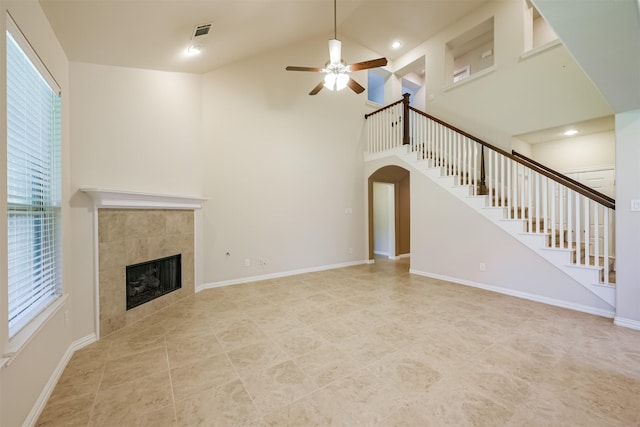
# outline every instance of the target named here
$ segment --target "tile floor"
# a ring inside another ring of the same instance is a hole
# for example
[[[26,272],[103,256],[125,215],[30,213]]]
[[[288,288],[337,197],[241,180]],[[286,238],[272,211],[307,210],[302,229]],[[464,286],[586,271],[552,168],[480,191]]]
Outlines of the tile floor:
[[[639,426],[640,416],[640,332],[614,326],[611,320],[409,274],[407,260],[396,262],[378,260],[373,264],[209,290],[193,295],[134,325],[106,337],[74,354],[38,421],[39,426],[501,426]]]

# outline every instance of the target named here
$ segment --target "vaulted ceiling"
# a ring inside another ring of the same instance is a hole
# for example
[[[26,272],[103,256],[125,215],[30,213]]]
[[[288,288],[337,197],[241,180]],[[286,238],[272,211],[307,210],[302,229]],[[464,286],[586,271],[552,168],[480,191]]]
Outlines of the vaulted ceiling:
[[[203,73],[232,62],[292,43],[319,37],[333,38],[334,5],[332,0],[39,0],[69,59],[75,61],[180,72]],[[415,0],[409,1],[337,0],[337,38],[348,38],[391,60],[407,52],[453,22],[484,4],[488,0]],[[205,41],[202,54],[196,57],[186,57],[186,53],[195,25],[213,23],[212,31]],[[403,46],[395,51],[390,47],[394,40],[400,40]]]

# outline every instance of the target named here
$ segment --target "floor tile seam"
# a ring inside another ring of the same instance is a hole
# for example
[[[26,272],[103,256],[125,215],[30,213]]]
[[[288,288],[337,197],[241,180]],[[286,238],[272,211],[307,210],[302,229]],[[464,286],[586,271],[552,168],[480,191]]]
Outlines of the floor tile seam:
[[[363,366],[357,369],[328,383],[324,385],[320,386],[311,378],[309,376],[304,369],[303,369],[294,361],[293,361],[296,365],[311,382],[317,386],[317,388],[307,393],[305,393],[299,397],[278,408],[274,409],[270,412],[262,413],[262,418],[268,417],[268,416],[276,413],[282,410],[288,406],[292,405],[309,397],[314,394],[319,392],[327,388],[333,384],[343,380],[352,376],[358,371],[362,371],[364,370]],[[342,409],[342,407],[339,402],[338,406]]]
[[[94,398],[91,407],[90,411],[89,420],[87,421],[87,425],[90,426],[95,414],[96,405],[98,396],[100,392],[106,369],[106,366],[108,362],[108,358],[107,361],[103,364],[99,382],[94,394]],[[109,348],[109,352],[113,344],[111,341]]]
[[[234,370],[236,374],[237,378],[224,384],[228,384],[236,380],[240,381],[242,385],[245,392],[249,397],[256,413],[261,419],[262,417],[261,411],[250,392],[245,381],[236,367],[231,360],[229,356],[225,350],[224,354],[227,360],[230,365]]]
[[[169,381],[171,396],[171,402],[173,410],[174,418],[175,419],[177,423],[177,417],[176,402],[174,390],[171,365],[168,352],[168,349],[167,340],[165,336],[165,355],[168,367],[169,367],[168,373],[169,377]]]

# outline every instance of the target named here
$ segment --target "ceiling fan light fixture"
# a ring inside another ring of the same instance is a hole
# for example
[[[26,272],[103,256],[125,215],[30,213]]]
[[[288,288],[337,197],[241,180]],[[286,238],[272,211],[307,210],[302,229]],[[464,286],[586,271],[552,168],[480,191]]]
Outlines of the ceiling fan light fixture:
[[[334,91],[339,91],[347,87],[347,84],[349,80],[349,75],[345,73],[330,72],[325,75],[324,80],[324,86],[330,90]]]
[[[330,61],[331,64],[340,64],[342,60],[341,55],[341,41],[337,39],[329,39],[328,41]]]
[[[324,86],[328,89],[333,91],[335,89],[337,77],[335,73],[329,73],[325,75],[324,80]]]
[[[340,91],[346,87],[349,80],[349,75],[345,73],[339,73],[341,74],[337,74],[336,81],[336,91]]]

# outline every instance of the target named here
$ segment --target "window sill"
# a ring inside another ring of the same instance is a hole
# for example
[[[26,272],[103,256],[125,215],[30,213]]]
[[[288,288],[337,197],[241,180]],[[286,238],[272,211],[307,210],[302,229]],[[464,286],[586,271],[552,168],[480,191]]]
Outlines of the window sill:
[[[29,343],[35,336],[45,325],[65,304],[69,294],[64,294],[54,301],[48,306],[10,340],[1,357],[0,363],[0,367],[8,366],[11,362]]]
[[[468,77],[447,86],[444,89],[445,92],[449,91],[466,84],[476,80],[492,73],[497,70],[497,65],[492,66],[484,69],[473,74]]]
[[[560,40],[556,39],[545,44],[532,49],[520,54],[519,62],[523,61],[532,57],[536,56],[553,48],[562,44]]]
[[[378,109],[383,107],[384,106],[383,104],[379,104],[373,101],[368,100],[365,102],[365,106],[366,105],[373,108],[374,109]]]

